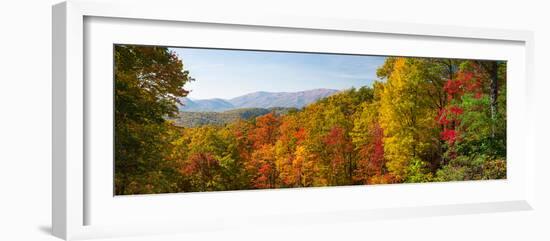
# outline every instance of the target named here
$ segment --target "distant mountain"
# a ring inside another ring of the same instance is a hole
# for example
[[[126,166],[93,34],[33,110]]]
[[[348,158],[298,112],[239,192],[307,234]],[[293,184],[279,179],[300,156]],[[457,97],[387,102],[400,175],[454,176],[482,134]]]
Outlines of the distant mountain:
[[[322,98],[327,97],[339,91],[338,90],[328,89],[315,89],[311,90],[294,92],[256,92],[233,98],[229,100],[230,103],[240,108],[249,107],[259,107],[263,108],[278,107],[289,107],[300,108],[308,104],[316,101]]]
[[[255,92],[237,97],[228,100],[220,99],[192,100],[185,98],[181,100],[185,105],[180,107],[180,111],[195,112],[219,112],[233,109],[246,108],[270,108],[274,107],[295,108],[301,108],[306,105],[339,92],[338,90],[330,89],[312,89],[312,90],[293,92]]]
[[[180,111],[201,112],[218,112],[236,108],[233,105],[225,100],[217,98],[216,99],[196,100],[192,100],[188,98],[182,98],[181,101],[183,105],[179,107]]]
[[[177,117],[171,119],[177,126],[188,127],[195,127],[203,125],[224,125],[235,121],[239,119],[243,119],[245,120],[250,119],[273,112],[277,115],[287,114],[290,111],[296,111],[296,108],[285,108],[277,107],[275,108],[249,108],[235,109],[222,112],[180,112]]]

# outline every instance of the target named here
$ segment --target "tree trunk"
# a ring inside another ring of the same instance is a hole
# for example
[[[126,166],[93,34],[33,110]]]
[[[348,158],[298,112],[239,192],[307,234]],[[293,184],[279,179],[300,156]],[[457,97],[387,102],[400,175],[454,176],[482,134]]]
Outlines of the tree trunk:
[[[492,122],[491,127],[491,137],[494,138],[495,136],[495,124],[497,113],[498,101],[497,103],[499,85],[498,84],[498,63],[494,60],[490,65],[489,69],[490,79],[491,80],[490,87],[490,102],[491,118]]]

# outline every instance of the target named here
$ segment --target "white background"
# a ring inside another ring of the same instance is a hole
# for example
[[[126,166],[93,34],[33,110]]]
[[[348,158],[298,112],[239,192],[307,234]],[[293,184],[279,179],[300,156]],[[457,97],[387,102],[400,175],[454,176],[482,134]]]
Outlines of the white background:
[[[545,184],[549,182],[545,177],[550,170],[545,151],[549,142],[545,140],[550,133],[547,121],[550,113],[548,92],[550,85],[545,75],[550,64],[550,24],[549,7],[544,5],[544,1],[517,1],[513,3],[502,1],[458,0],[444,3],[440,1],[403,0],[395,1],[354,1],[342,0],[326,2],[318,1],[245,1],[235,0],[215,3],[204,1],[189,1],[189,9],[181,9],[182,15],[196,7],[211,7],[213,15],[220,11],[233,11],[244,14],[257,10],[283,14],[321,17],[346,18],[485,27],[535,30],[535,50],[536,118],[538,160],[535,211],[442,217],[344,223],[327,225],[300,225],[293,228],[241,230],[197,233],[189,235],[116,239],[121,240],[287,240],[315,240],[376,239],[401,240],[550,240],[550,189]],[[0,10],[0,110],[2,114],[0,120],[0,240],[57,240],[49,234],[51,214],[51,27],[51,5],[59,1],[41,0],[21,0],[2,3]]]

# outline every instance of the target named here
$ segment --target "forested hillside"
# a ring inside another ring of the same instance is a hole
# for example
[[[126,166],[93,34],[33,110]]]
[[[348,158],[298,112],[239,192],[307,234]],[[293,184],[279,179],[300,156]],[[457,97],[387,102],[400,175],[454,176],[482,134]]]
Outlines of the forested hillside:
[[[274,114],[279,115],[285,114],[291,111],[295,111],[299,110],[295,108],[275,107],[270,108],[246,108],[236,109],[220,112],[179,112],[177,116],[173,118],[167,118],[170,120],[177,126],[184,127],[195,127],[205,125],[223,125],[240,120],[247,120],[253,118],[273,112]]]
[[[423,58],[388,57],[377,73],[379,80],[372,85],[346,91],[321,99],[299,110],[277,113],[271,112],[247,119],[240,118],[222,123],[203,123],[189,127],[174,125],[174,120],[166,120],[166,116],[177,117],[177,98],[187,95],[183,88],[189,77],[180,60],[164,48],[117,46],[115,50],[115,110],[115,193],[122,194],[210,191],[373,184],[500,179],[506,178],[506,62]],[[141,88],[145,84],[156,88]]]

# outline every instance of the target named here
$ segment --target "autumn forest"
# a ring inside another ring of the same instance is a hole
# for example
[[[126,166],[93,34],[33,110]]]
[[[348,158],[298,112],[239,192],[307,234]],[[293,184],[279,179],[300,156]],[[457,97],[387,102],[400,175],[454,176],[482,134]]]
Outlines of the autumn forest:
[[[216,99],[220,109],[199,109],[199,104],[207,102],[188,98],[194,93],[190,86],[201,84],[201,77],[195,76],[192,64],[188,66],[184,55],[180,56],[174,50],[164,47],[115,45],[114,52],[115,107],[114,112],[115,137],[114,154],[115,181],[114,191],[117,195],[260,189],[458,181],[500,179],[506,179],[506,61],[498,61],[403,57],[384,57],[373,70],[373,80],[362,85],[332,90],[311,87],[315,91],[270,94],[262,92],[253,96],[262,100],[262,106],[251,106],[250,94],[245,101]],[[292,100],[300,98],[299,105],[282,104]],[[282,96],[279,102],[271,101],[272,96]],[[222,82],[221,88],[232,83]],[[292,76],[281,73],[281,78]]]

